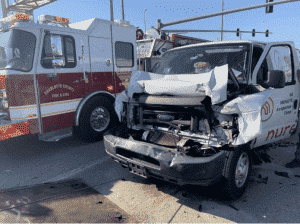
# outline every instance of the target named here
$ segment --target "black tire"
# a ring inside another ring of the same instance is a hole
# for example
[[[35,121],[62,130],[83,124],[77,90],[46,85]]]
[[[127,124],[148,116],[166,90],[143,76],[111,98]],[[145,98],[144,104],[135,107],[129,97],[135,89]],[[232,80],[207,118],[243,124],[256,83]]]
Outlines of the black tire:
[[[104,97],[94,97],[87,102],[84,106],[80,114],[79,119],[79,126],[74,126],[74,135],[78,138],[83,141],[92,142],[99,141],[103,139],[103,135],[106,131],[110,129],[117,123],[118,119],[114,109],[114,102]],[[99,118],[101,115],[103,119]],[[91,120],[92,119],[95,121],[91,122]],[[108,117],[109,121],[106,121]],[[101,127],[101,122],[103,123]],[[97,117],[98,115],[98,118],[94,118]],[[98,120],[98,125],[97,123]]]
[[[225,194],[225,198],[230,200],[235,199],[241,196],[244,192],[248,184],[252,165],[250,152],[250,148],[246,146],[239,146],[233,151],[228,151],[226,154],[226,158],[225,165],[223,173],[223,181],[222,185],[223,191]],[[237,183],[236,180],[236,172],[238,164],[240,158],[246,158],[248,165],[247,174],[246,172],[245,178],[240,178],[239,182],[242,179],[241,183]]]

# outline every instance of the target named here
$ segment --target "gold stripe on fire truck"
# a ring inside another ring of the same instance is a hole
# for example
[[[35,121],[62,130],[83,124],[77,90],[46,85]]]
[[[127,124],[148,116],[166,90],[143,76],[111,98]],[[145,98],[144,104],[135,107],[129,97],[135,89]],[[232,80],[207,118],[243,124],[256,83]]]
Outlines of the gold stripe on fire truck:
[[[62,101],[57,101],[48,103],[44,103],[40,105],[42,106],[57,105],[60,104],[66,104],[74,102],[78,102],[82,100],[84,98],[79,98],[77,99],[68,100]]]
[[[77,108],[82,98],[77,98],[79,99],[68,100],[56,102],[47,103],[41,104],[41,107],[42,117],[46,117],[55,115],[59,114],[63,114],[76,111]],[[10,106],[10,110],[11,120],[30,119],[37,118],[37,110],[36,105],[25,105],[27,106],[11,107]],[[69,109],[63,109],[67,107]]]
[[[75,109],[71,109],[62,111],[55,112],[42,114],[43,119],[45,117],[47,117],[57,115],[68,113],[75,112],[76,111],[76,107]]]
[[[75,112],[82,98],[78,98],[80,99],[76,99],[63,101],[48,103],[41,104],[41,107],[42,117],[54,116],[55,115],[68,113],[73,112]],[[65,109],[66,108],[68,109]]]

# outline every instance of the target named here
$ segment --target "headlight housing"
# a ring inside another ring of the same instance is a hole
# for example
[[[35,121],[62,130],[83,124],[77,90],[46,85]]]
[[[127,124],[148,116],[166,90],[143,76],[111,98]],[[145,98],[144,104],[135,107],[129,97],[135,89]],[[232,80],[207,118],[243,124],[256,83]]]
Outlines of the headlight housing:
[[[7,99],[7,96],[5,88],[4,90],[1,90],[1,98],[3,99]]]
[[[7,96],[5,88],[4,90],[2,90],[0,91],[1,103],[1,107],[7,109],[8,107]]]

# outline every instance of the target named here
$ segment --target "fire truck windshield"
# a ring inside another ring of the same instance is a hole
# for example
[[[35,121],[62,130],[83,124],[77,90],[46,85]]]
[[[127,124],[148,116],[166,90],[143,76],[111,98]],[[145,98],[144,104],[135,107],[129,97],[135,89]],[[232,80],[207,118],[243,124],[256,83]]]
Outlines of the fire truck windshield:
[[[29,32],[17,29],[13,29],[13,30],[0,34],[0,69],[2,70],[6,69],[17,70],[27,72],[32,69],[34,53],[36,43],[36,39],[35,35]]]
[[[199,74],[211,71],[213,69],[218,66],[228,64],[234,73],[237,78],[239,82],[247,83],[247,75],[248,61],[250,48],[250,44],[230,44],[226,45],[222,44],[223,45],[212,45],[189,48],[186,48],[169,51],[164,54],[161,59],[154,67],[151,72],[164,75],[173,74]]]

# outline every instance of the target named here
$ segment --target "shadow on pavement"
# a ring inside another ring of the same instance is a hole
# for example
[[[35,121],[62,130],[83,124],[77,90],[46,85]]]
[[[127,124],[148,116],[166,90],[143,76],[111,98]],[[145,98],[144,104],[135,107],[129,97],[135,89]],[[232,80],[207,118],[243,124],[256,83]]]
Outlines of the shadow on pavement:
[[[0,192],[0,222],[5,223],[12,222],[16,223],[45,222],[62,222],[77,223],[82,222],[105,223],[136,222],[133,218],[98,192],[93,188],[89,186],[80,179],[71,179],[67,180],[31,186],[26,188],[12,189]]]
[[[162,216],[171,212],[174,216],[170,216],[162,222],[202,222],[209,220],[212,222],[239,222],[298,222],[300,215],[296,211],[300,209],[299,201],[300,197],[299,193],[300,187],[300,175],[290,173],[281,171],[280,166],[273,163],[273,158],[269,154],[267,149],[262,148],[257,163],[265,165],[275,164],[274,171],[270,168],[255,168],[252,173],[248,188],[244,194],[240,198],[230,201],[225,199],[224,194],[221,189],[221,183],[207,187],[192,185],[181,186],[157,179],[153,178],[146,179],[133,175],[127,176],[126,180],[127,184],[118,183],[116,186],[109,186],[109,190],[115,193],[110,196],[112,199],[116,195],[122,195],[123,199],[118,199],[118,201],[123,200],[124,208],[129,205],[131,210],[146,210],[141,206],[149,206],[152,210],[146,214],[157,214],[144,216],[134,215],[137,220],[144,222],[153,222],[158,221],[158,213],[164,209],[169,211],[162,212]],[[178,203],[176,210],[172,210],[170,205],[172,200],[172,203]],[[275,149],[270,149],[283,153],[282,148],[279,147]],[[124,186],[129,189],[120,189]],[[138,205],[142,200],[143,204]],[[171,199],[170,200],[170,196],[176,199]]]

